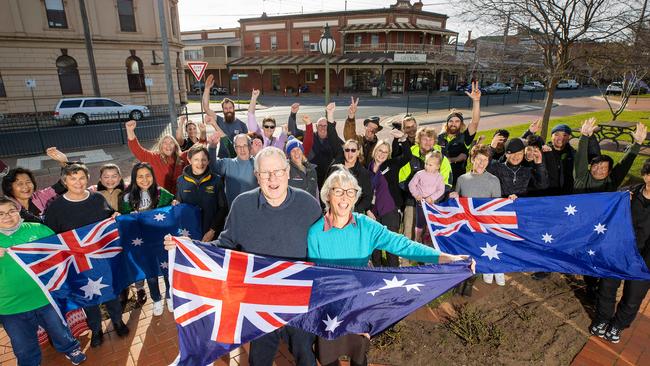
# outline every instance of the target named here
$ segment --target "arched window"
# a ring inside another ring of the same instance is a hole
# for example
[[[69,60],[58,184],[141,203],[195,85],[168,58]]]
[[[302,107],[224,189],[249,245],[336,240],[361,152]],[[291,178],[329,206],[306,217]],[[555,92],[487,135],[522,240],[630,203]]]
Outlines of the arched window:
[[[57,58],[56,63],[57,70],[62,94],[64,95],[75,94],[82,94],[82,88],[77,63],[74,58],[66,55],[63,55]]]
[[[145,81],[145,77],[142,60],[137,57],[133,55],[127,58],[126,60],[127,76],[129,88],[129,91],[134,92],[142,91],[146,91]]]

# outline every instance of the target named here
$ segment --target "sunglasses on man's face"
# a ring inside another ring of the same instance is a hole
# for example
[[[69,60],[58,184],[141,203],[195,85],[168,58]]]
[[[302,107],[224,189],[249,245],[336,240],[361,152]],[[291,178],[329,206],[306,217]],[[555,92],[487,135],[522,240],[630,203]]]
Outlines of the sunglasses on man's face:
[[[274,125],[263,125],[263,128],[268,129],[275,129],[276,126]]]
[[[350,152],[352,153],[356,153],[357,151],[357,149],[353,148],[345,148],[344,151],[350,153]]]

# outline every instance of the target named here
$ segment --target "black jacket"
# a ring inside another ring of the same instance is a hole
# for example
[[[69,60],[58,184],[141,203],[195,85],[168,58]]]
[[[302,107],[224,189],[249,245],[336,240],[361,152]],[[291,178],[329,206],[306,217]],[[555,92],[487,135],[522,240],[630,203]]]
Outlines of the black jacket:
[[[183,173],[177,180],[177,190],[176,197],[179,202],[190,204],[201,208],[202,222],[202,231],[204,235],[208,230],[213,229],[216,233],[215,238],[222,231],[227,213],[227,205],[223,183],[220,176],[211,172],[209,166],[206,170],[203,175],[197,177],[192,174],[191,166],[185,166]]]
[[[631,188],[631,208],[632,220],[638,248],[641,255],[644,259],[647,266],[650,268],[650,200],[644,197],[643,194],[644,184],[640,184]]]
[[[519,197],[527,196],[529,191],[529,186],[533,186],[537,189],[546,189],[548,186],[548,175],[544,163],[537,165],[533,164],[533,168],[521,164],[515,167],[506,162],[499,162],[492,160],[487,170],[499,179],[501,186],[501,192],[503,197],[507,197],[513,193]]]
[[[349,170],[356,179],[361,189],[361,195],[355,205],[354,212],[365,214],[367,211],[372,209],[372,205],[374,193],[370,179],[370,174],[366,168],[357,160],[357,163]],[[332,165],[339,164],[344,165],[344,159],[340,159],[335,161]],[[328,171],[328,176],[337,169],[335,167],[331,166]]]
[[[315,197],[317,201],[320,201],[319,188],[317,181],[317,176],[315,166],[308,161],[303,162],[304,171],[297,166],[291,161],[289,161],[290,165],[289,182],[289,186],[303,190]]]

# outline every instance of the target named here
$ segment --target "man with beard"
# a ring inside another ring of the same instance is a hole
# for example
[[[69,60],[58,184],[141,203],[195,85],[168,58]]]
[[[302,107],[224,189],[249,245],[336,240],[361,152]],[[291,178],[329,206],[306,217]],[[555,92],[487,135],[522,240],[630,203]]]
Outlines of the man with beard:
[[[480,117],[480,103],[481,93],[478,85],[478,81],[472,81],[472,92],[464,92],[473,100],[472,117],[471,123],[466,127],[462,113],[454,111],[448,115],[443,131],[438,137],[437,143],[441,147],[443,155],[448,158],[452,168],[453,178],[452,185],[455,185],[457,178],[466,173],[466,166],[469,150],[478,128]]]
[[[416,121],[414,117],[408,115],[403,118],[401,122],[393,122],[393,128],[400,130],[406,135],[410,146],[416,145],[416,137],[418,126]],[[403,153],[401,146],[402,146],[397,139],[393,139],[392,146],[392,151],[391,158],[395,158],[401,156]]]
[[[224,117],[218,116],[214,111],[210,109],[210,91],[214,84],[214,79],[213,75],[209,75],[206,80],[202,100],[202,105],[205,113],[215,119],[218,126],[232,142],[234,141],[234,137],[239,134],[245,134],[249,132],[246,123],[235,117],[235,105],[233,101],[228,98],[224,98],[221,104]],[[223,143],[219,149],[218,155],[220,158],[229,157],[228,151]]]
[[[327,176],[328,170],[333,161],[343,159],[343,142],[338,135],[336,128],[336,123],[334,120],[334,113],[336,106],[334,102],[327,104],[326,111],[327,117],[322,117],[317,120],[316,127],[317,131],[313,133],[313,144],[308,154],[308,161],[316,165],[317,178],[319,188]],[[296,120],[299,104],[295,103],[291,107],[291,113],[288,120],[288,128],[291,134],[296,137],[303,137],[306,132],[297,128]]]

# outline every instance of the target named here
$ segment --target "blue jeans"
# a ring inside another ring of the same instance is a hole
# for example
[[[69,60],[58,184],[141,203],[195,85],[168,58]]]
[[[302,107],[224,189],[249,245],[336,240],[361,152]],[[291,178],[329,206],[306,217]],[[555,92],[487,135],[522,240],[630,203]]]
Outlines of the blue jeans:
[[[159,286],[159,276],[146,279],[147,284],[149,288],[151,298],[154,302],[162,300],[160,291]],[[167,274],[165,273],[163,277],[165,285],[165,298],[169,298],[169,283]]]
[[[53,306],[49,305],[33,310],[17,314],[7,315],[0,315],[0,321],[3,325],[5,330],[9,336],[12,346],[15,355],[19,366],[38,366],[41,362],[41,352],[37,335],[38,325],[42,326],[48,334],[51,341],[55,349],[60,353],[68,354],[75,350],[80,348],[79,342],[73,337],[69,328],[59,316]]]

